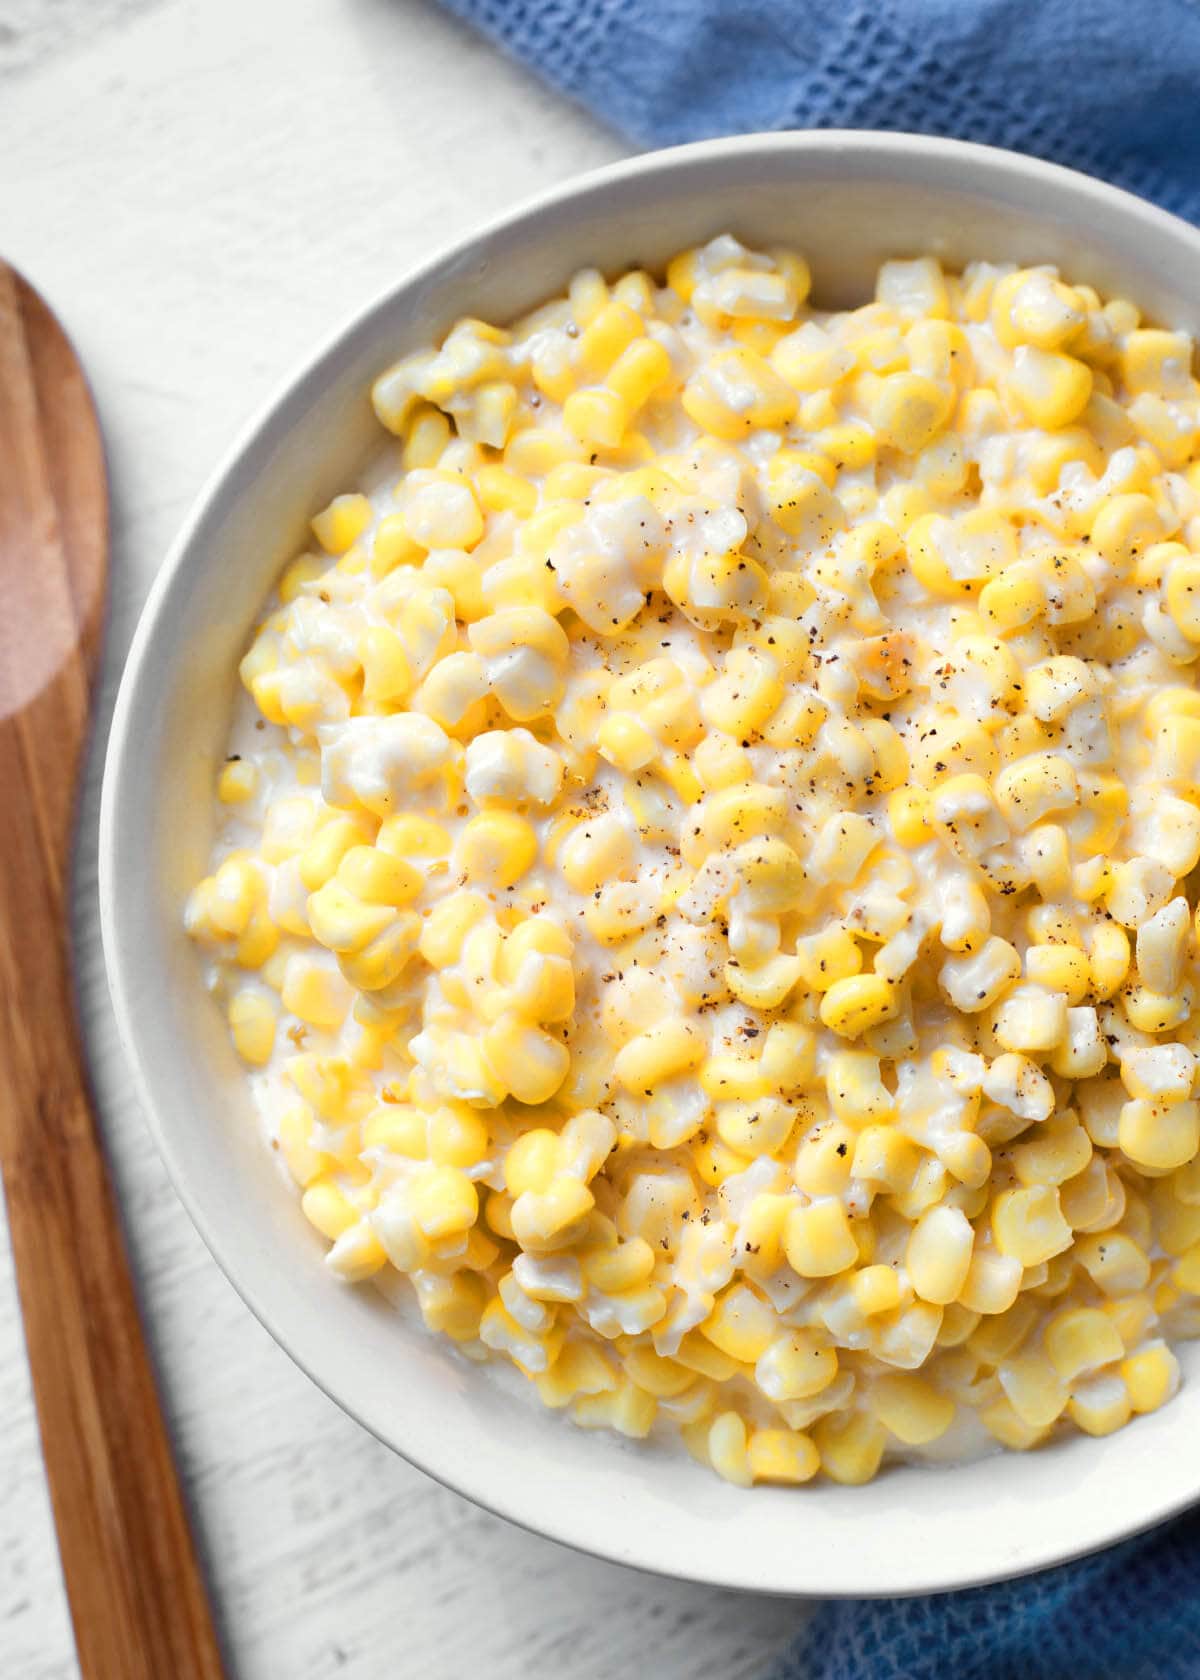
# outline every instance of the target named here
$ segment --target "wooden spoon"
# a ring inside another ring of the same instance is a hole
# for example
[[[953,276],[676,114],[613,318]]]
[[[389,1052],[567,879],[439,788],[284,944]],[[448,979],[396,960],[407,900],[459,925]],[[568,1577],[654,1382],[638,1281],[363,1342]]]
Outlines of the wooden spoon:
[[[0,1162],[43,1448],[81,1668],[85,1680],[222,1680],[222,1661],[143,1334],[84,1068],[74,1009],[67,931],[74,794],[88,731],[90,690],[99,648],[107,575],[107,488],[98,425],[82,371],[57,321],[26,281],[0,262]]]

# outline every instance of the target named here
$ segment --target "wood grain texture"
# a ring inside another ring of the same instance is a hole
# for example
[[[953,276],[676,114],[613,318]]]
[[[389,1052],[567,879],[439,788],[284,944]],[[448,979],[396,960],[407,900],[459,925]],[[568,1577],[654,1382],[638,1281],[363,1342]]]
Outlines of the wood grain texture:
[[[5,630],[0,639],[0,1161],[42,1441],[82,1674],[89,1680],[220,1680],[223,1669],[145,1342],[77,1036],[67,936],[75,784],[87,737],[89,696],[99,642],[107,560],[107,491],[98,430],[87,386],[61,329],[39,298],[11,269],[0,263],[0,597],[5,601]]]
[[[160,562],[204,479],[249,417],[337,323],[412,265],[508,204],[621,154],[623,143],[492,50],[428,0],[152,0],[137,18],[95,29],[95,0],[57,0],[62,46],[0,86],[0,223],[7,254],[68,312],[103,418],[112,490],[112,593],[92,758],[81,810],[73,897],[77,986],[89,1062],[147,1323],[238,1680],[456,1680],[484,1664],[494,1680],[591,1680],[652,1674],[654,1680],[759,1680],[808,1610],[640,1575],[568,1552],[480,1511],[403,1463],[345,1416],[292,1365],[231,1289],[179,1205],[145,1127],[112,1019],[96,922],[95,833],[103,732],[135,620]],[[58,1572],[0,1203],[0,1678],[77,1680]],[[21,0],[15,14],[47,16],[44,0]]]

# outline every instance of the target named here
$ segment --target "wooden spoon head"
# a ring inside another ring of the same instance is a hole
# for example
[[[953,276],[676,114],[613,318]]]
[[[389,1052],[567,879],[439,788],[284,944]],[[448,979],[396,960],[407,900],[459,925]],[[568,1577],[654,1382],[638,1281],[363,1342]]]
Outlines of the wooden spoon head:
[[[17,273],[0,261],[0,937],[22,950],[13,935],[29,919],[31,898],[42,898],[59,946],[65,942],[63,916],[72,840],[76,782],[88,732],[91,688],[99,647],[106,593],[108,540],[108,496],[102,445],[90,391],[70,343],[44,301]]]
[[[97,656],[107,581],[108,503],[103,449],[91,395],[80,365],[58,321],[35,290],[10,267],[0,261],[0,724],[30,706],[57,679],[66,679],[81,705],[46,708],[43,727],[55,730],[55,751],[74,766],[87,724],[87,696]]]

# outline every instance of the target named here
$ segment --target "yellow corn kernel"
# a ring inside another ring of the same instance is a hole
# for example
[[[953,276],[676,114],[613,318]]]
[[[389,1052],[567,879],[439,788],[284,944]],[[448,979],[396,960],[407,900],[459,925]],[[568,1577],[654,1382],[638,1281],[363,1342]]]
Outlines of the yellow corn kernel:
[[[924,1212],[913,1227],[906,1249],[905,1262],[913,1287],[919,1297],[944,1306],[958,1298],[966,1281],[972,1257],[974,1234],[970,1224],[960,1209],[947,1206],[934,1206]]]
[[[408,1192],[410,1209],[413,1217],[426,1237],[433,1241],[465,1232],[473,1226],[478,1215],[478,1196],[474,1183],[459,1168],[451,1166],[431,1166],[416,1175],[410,1182]]]
[[[628,426],[629,416],[624,403],[614,390],[601,388],[573,392],[563,404],[563,419],[568,431],[584,445],[605,448],[615,448],[620,444]]]
[[[258,768],[251,762],[240,759],[231,759],[225,763],[218,777],[217,797],[224,804],[241,804],[252,798],[257,791],[259,780]]]
[[[662,345],[647,336],[635,339],[622,351],[607,374],[606,385],[622,403],[625,413],[632,417],[656,394],[670,382],[673,373],[670,358]]]
[[[1044,430],[1052,430],[1072,424],[1084,410],[1092,391],[1093,376],[1090,367],[1073,357],[1056,350],[1044,350],[1028,344],[1018,346],[1014,353],[1011,367],[1003,378],[1004,391],[1014,400],[1032,424]]]
[[[1141,1414],[1156,1410],[1175,1394],[1179,1381],[1179,1364],[1173,1352],[1162,1342],[1156,1340],[1122,1361],[1119,1371],[1128,1392],[1133,1411]]]
[[[343,856],[355,845],[370,843],[370,832],[360,820],[349,816],[338,815],[325,822],[313,838],[300,854],[299,871],[302,884],[310,893],[319,890],[333,877]]]
[[[512,1208],[512,1226],[517,1242],[530,1253],[550,1252],[571,1242],[594,1207],[596,1201],[590,1190],[576,1178],[560,1173],[543,1192],[526,1192],[517,1198]],[[658,1291],[663,1311],[666,1303]]]
[[[756,1429],[750,1436],[747,1451],[747,1464],[752,1481],[799,1485],[812,1479],[820,1466],[820,1456],[812,1439],[803,1433],[779,1429]]]
[[[820,1455],[821,1466],[833,1480],[846,1485],[860,1485],[872,1479],[879,1469],[887,1441],[886,1431],[868,1412],[832,1412],[819,1419],[814,1427],[813,1438]]]
[[[1001,1253],[1017,1259],[1023,1266],[1033,1267],[1066,1249],[1072,1243],[1072,1231],[1062,1215],[1057,1187],[1030,1186],[1001,1192],[992,1204],[991,1225],[994,1239]]]
[[[853,1265],[860,1256],[849,1219],[841,1203],[834,1200],[823,1200],[793,1208],[788,1216],[785,1234],[785,1249],[789,1265],[801,1276],[817,1278],[835,1275]]]
[[[418,871],[400,857],[388,851],[369,846],[353,847],[343,855],[336,872],[335,880],[363,903],[399,908],[411,902],[421,891],[424,880]]]
[[[686,413],[703,430],[728,441],[738,441],[757,427],[773,428],[785,425],[796,412],[796,394],[767,361],[750,349],[720,351],[701,366],[682,390],[680,401]]]
[[[321,545],[329,554],[342,555],[356,542],[371,521],[371,508],[368,499],[359,493],[337,496],[329,505],[312,519],[311,527]]]
[[[1093,1436],[1102,1436],[1112,1433],[1128,1422],[1132,1408],[1124,1382],[1115,1374],[1104,1374],[1079,1384],[1072,1395],[1067,1408],[1068,1415],[1078,1428]]]
[[[865,395],[867,418],[882,445],[913,455],[925,448],[945,426],[953,410],[954,398],[951,390],[920,374],[895,372],[869,385]]]
[[[1000,1383],[1008,1400],[1021,1419],[1032,1428],[1045,1429],[1061,1415],[1067,1404],[1069,1390],[1046,1356],[1032,1349],[1016,1355],[1000,1366],[998,1373]]]
[[[1164,1172],[1179,1167],[1192,1160],[1200,1150],[1200,1104],[1193,1100],[1171,1103],[1138,1098],[1124,1104],[1120,1111],[1118,1126],[1118,1142],[1123,1153],[1138,1167]]]
[[[707,1046],[700,1030],[690,1021],[675,1019],[658,1023],[631,1040],[618,1053],[613,1062],[613,1076],[628,1090],[639,1095],[651,1096],[656,1088],[670,1079],[699,1067],[705,1058]]]
[[[841,1036],[848,1038],[860,1037],[867,1030],[895,1018],[899,1009],[899,995],[895,983],[873,974],[861,974],[835,981],[825,993],[820,1006],[820,1016],[823,1023]]]
[[[243,988],[230,999],[227,1013],[235,1048],[245,1061],[252,1066],[263,1066],[269,1061],[274,1047],[277,1018],[277,1012],[273,1001],[261,992]]]
[[[719,1349],[740,1364],[754,1363],[765,1353],[777,1334],[778,1320],[771,1306],[743,1284],[735,1284],[718,1298],[709,1317],[700,1327],[701,1333]]]
[[[315,1228],[332,1243],[357,1223],[360,1216],[358,1210],[332,1178],[322,1177],[309,1184],[301,1198],[302,1211]]]
[[[549,1100],[563,1083],[570,1069],[570,1053],[562,1041],[530,1025],[514,1012],[505,1011],[484,1033],[481,1043],[482,1054],[486,1065],[518,1102],[535,1105]]]
[[[469,883],[500,889],[512,887],[530,870],[537,856],[537,838],[531,823],[515,813],[501,810],[487,810],[470,819],[460,833],[455,849],[456,866]]]
[[[870,1402],[875,1415],[891,1435],[906,1446],[926,1445],[943,1435],[953,1421],[956,1407],[953,1399],[936,1389],[930,1381],[910,1373],[898,1373],[885,1376],[873,1383],[870,1392]]]

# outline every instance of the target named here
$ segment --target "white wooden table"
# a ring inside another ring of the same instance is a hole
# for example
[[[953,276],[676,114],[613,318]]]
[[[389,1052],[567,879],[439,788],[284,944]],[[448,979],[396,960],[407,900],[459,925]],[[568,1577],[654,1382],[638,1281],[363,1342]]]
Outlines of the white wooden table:
[[[185,508],[237,430],[313,343],[412,261],[500,206],[571,173],[618,156],[621,144],[420,0],[9,0],[0,5],[0,247],[52,300],[90,370],[110,453],[113,499],[113,604],[101,710],[102,732],[138,608]],[[607,1680],[611,1674],[750,1680],[802,1619],[804,1608],[654,1581],[568,1553],[485,1515],[387,1453],[312,1387],[254,1321],[211,1260],[171,1191],[134,1102],[112,1027],[94,913],[95,764],[83,815],[77,915],[83,1006],[96,1083],[165,1392],[239,1680],[449,1680],[483,1659],[492,1674],[522,1680]],[[77,1673],[56,1558],[0,1209],[0,1675],[6,1680],[63,1680]]]

